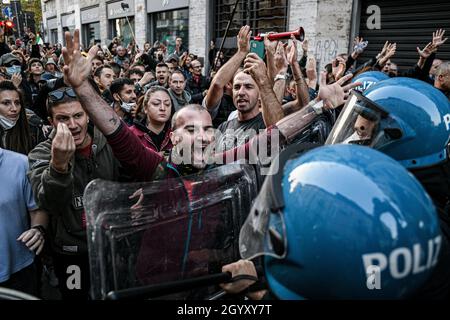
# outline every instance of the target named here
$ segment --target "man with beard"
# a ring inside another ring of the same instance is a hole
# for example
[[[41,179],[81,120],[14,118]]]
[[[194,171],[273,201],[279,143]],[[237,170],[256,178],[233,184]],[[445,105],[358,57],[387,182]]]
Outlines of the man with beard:
[[[114,110],[117,114],[126,124],[130,126],[133,124],[133,120],[132,111],[136,108],[136,104],[137,96],[136,97],[134,82],[127,78],[120,78],[113,81],[110,87],[110,92],[114,100],[113,105]]]
[[[96,69],[94,73],[94,80],[98,87],[101,93],[102,93],[110,87],[112,83],[116,78],[116,76],[113,70],[110,66],[106,65],[96,68]]]
[[[221,164],[236,161],[237,159],[255,157],[258,151],[258,144],[264,143],[270,146],[273,139],[277,139],[280,132],[280,144],[289,143],[313,121],[321,113],[323,108],[335,108],[344,102],[346,91],[361,84],[359,82],[340,87],[353,76],[347,75],[335,83],[328,86],[322,81],[318,97],[311,103],[299,111],[281,120],[241,147],[232,149],[225,153],[210,154],[215,137],[211,117],[207,110],[198,105],[186,106],[174,115],[172,121],[173,131],[170,137],[174,146],[168,159],[164,159],[161,155],[144,147],[139,140],[93,89],[88,80],[90,69],[90,62],[98,49],[93,46],[88,55],[88,59],[84,59],[79,52],[79,30],[75,30],[74,38],[67,31],[65,35],[67,46],[64,50],[65,68],[65,80],[72,85],[81,103],[95,124],[106,137],[115,155],[129,175],[138,181],[148,181],[168,177],[177,177],[201,171],[207,168],[209,164]],[[244,88],[237,101],[238,107],[245,111],[254,112],[255,95],[253,87],[250,91],[245,87],[251,86],[251,76],[244,74],[237,81]]]

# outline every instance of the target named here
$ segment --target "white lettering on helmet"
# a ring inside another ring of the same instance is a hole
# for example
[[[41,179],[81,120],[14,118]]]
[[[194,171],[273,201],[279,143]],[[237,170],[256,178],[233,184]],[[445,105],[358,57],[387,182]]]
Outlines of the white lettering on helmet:
[[[449,131],[450,129],[450,114],[447,114],[443,116],[443,119],[446,126],[446,130]]]
[[[407,247],[402,247],[396,248],[390,252],[388,256],[381,252],[368,253],[362,255],[364,270],[369,270],[374,266],[378,267],[381,272],[387,270],[389,271],[391,277],[395,279],[402,279],[412,274],[417,274],[425,271],[435,266],[438,262],[438,258],[441,246],[441,235],[427,241],[427,245],[425,248],[419,243],[414,244],[411,248]]]

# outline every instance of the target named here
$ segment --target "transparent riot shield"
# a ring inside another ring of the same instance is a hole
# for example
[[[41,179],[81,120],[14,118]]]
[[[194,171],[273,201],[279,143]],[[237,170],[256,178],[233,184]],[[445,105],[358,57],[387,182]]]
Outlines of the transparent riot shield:
[[[256,177],[253,169],[250,165],[230,164],[206,171],[201,174],[144,183],[118,183],[94,179],[86,188],[84,196],[87,221],[88,244],[91,275],[91,291],[93,299],[104,299],[109,292],[194,278],[221,272],[221,266],[240,259],[238,243],[240,229],[250,210],[252,201],[257,195]],[[199,298],[198,292],[185,292],[172,298],[180,299]]]

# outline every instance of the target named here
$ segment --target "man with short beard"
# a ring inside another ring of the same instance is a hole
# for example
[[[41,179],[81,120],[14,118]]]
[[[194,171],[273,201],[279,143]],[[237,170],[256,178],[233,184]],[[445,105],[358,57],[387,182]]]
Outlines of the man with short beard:
[[[55,269],[63,299],[88,299],[89,287],[89,270],[86,229],[86,218],[83,205],[83,197],[84,189],[91,180],[98,178],[109,180],[117,180],[119,175],[119,165],[104,137],[96,128],[87,126],[89,119],[77,98],[72,88],[66,87],[49,93],[48,108],[49,120],[54,128],[48,140],[43,142],[34,148],[29,154],[30,169],[29,174],[31,184],[39,207],[48,211],[50,216],[49,238],[53,254]],[[68,266],[77,265],[81,271],[81,288],[69,289],[66,284],[71,274],[67,274]]]
[[[260,99],[259,101],[260,92],[258,86],[252,76],[243,72],[238,72],[235,76],[233,82],[233,100],[238,112],[238,117],[234,119],[224,122],[217,128],[222,134],[217,142],[217,151],[225,151],[244,144],[250,140],[254,136],[258,134],[260,130],[264,130],[266,127],[262,114],[260,111]]]
[[[105,66],[101,66],[96,69],[94,73],[94,80],[98,87],[101,93],[102,93],[110,87],[112,83],[116,78],[116,76],[113,70],[110,66],[106,65]]]
[[[137,97],[135,91],[135,86],[133,81],[127,78],[120,78],[113,81],[110,87],[110,92],[114,101],[112,106],[117,115],[129,126],[133,125],[134,118],[133,114],[136,110],[136,105]]]
[[[64,51],[64,58],[67,64],[64,69],[65,80],[72,85],[80,101],[98,129],[107,137],[108,142],[127,174],[137,181],[149,181],[171,177],[179,177],[205,170],[212,164],[220,164],[257,157],[258,145],[265,143],[268,149],[272,150],[272,139],[280,138],[280,146],[292,141],[313,121],[322,113],[322,108],[335,108],[344,103],[346,92],[361,83],[355,83],[340,87],[351,78],[352,74],[346,75],[332,85],[328,85],[323,81],[317,98],[299,111],[291,114],[266,130],[241,147],[232,149],[224,153],[211,153],[215,137],[211,117],[208,111],[199,105],[190,105],[183,108],[172,117],[172,131],[170,138],[174,147],[168,159],[163,158],[160,154],[143,146],[138,137],[123,123],[119,117],[99,96],[89,82],[90,61],[99,49],[92,47],[86,60],[79,52],[79,30],[75,30],[73,38],[69,32],[64,33],[67,46]],[[236,103],[241,112],[251,114],[255,112],[255,91],[251,84],[252,76],[245,74],[238,74],[235,79],[236,87]]]

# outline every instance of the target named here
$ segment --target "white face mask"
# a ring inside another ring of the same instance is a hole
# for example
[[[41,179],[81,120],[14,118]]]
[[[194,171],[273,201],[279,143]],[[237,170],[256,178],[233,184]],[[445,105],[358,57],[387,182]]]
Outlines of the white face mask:
[[[4,130],[8,130],[12,128],[16,125],[17,121],[18,120],[12,120],[1,115],[0,116],[0,125]]]
[[[132,109],[136,104],[137,103],[126,103],[122,101],[121,103],[121,107],[126,113],[130,113]]]

